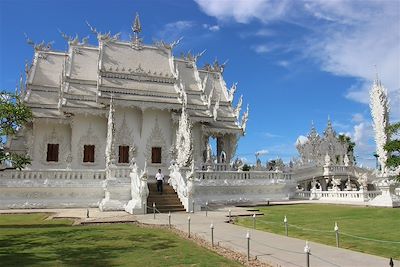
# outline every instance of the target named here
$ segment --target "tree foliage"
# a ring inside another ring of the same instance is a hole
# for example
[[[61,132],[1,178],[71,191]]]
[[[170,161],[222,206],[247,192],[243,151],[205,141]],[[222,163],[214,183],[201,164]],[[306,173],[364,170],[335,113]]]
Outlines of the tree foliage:
[[[400,168],[400,137],[399,139],[400,131],[400,122],[396,122],[388,126],[387,131],[388,134],[390,138],[388,140],[384,147],[384,148],[388,153],[388,158],[386,162],[387,166],[388,167],[394,169]],[[400,180],[400,174],[398,174],[396,178],[399,182]]]
[[[5,151],[5,140],[10,137],[16,134],[19,129],[32,119],[32,114],[30,109],[21,101],[18,95],[5,92],[0,92],[0,134],[1,138],[0,147],[0,163],[4,163],[5,161],[9,161],[15,167],[19,169],[23,168],[25,165],[30,164],[30,160],[28,156],[10,152]]]
[[[356,144],[350,139],[352,138],[344,134],[341,134],[338,136],[338,140],[343,144],[347,143],[346,144],[348,145],[347,149],[347,153],[349,156],[350,152],[353,156],[353,162],[356,163],[356,159],[354,155],[354,149]]]

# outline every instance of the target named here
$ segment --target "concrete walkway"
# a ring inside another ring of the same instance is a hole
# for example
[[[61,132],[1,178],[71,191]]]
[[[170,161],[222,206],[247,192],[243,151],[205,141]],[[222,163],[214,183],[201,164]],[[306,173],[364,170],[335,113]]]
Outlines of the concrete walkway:
[[[171,213],[171,224],[181,231],[188,232],[188,215],[191,219],[191,233],[211,242],[211,235],[210,224],[213,223],[214,227],[214,243],[245,254],[247,253],[247,243],[246,234],[249,229],[250,236],[250,251],[251,257],[256,257],[260,260],[273,266],[302,267],[306,266],[306,255],[304,252],[305,241],[298,239],[246,228],[231,224],[226,223],[228,212],[228,208],[215,211],[209,211],[206,218],[205,211],[188,214],[186,213]],[[329,267],[338,266],[345,267],[368,267],[389,266],[389,259],[371,255],[338,248],[312,242],[308,242],[311,249],[310,262],[310,267]],[[153,219],[153,214],[136,215],[137,220],[142,223],[149,224],[168,224],[168,214],[156,214],[156,219]],[[232,215],[243,214],[246,209],[232,208]],[[400,261],[394,261],[394,266],[400,266]]]
[[[205,211],[188,214],[184,212],[176,213],[171,213],[171,224],[176,228],[184,232],[188,232],[188,215],[191,219],[191,233],[196,235],[211,243],[211,235],[210,224],[213,223],[214,227],[214,243],[219,245],[244,254],[247,254],[247,245],[246,234],[249,229],[250,236],[250,253],[252,258],[256,257],[260,260],[269,264],[275,267],[281,266],[290,267],[302,267],[306,266],[306,255],[304,252],[305,241],[298,239],[246,228],[231,224],[225,223],[228,219],[228,208],[222,208],[215,211],[209,211],[207,216],[205,216]],[[71,218],[75,219],[77,224],[123,222],[132,222],[137,221],[141,223],[148,224],[168,225],[168,214],[156,214],[156,219],[153,219],[153,214],[141,215],[131,215],[125,212],[101,212],[97,209],[89,209],[90,218],[86,218],[86,213],[87,209],[42,209],[0,210],[0,214],[13,213],[29,213],[42,212],[53,213],[52,218]],[[310,267],[370,267],[389,266],[389,259],[371,255],[333,247],[312,242],[308,242],[311,249],[310,262]],[[232,212],[232,216],[248,214],[252,216],[253,212],[247,212],[245,208],[231,207]],[[394,261],[394,267],[400,267],[400,261]]]

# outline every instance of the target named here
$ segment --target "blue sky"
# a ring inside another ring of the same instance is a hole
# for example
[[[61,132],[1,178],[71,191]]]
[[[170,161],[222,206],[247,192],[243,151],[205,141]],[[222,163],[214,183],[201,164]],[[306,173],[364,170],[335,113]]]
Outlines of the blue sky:
[[[84,21],[87,21],[101,31],[122,32],[122,38],[129,38],[131,24],[137,11],[140,15],[143,30],[142,34],[146,43],[161,39],[170,42],[184,36],[183,40],[175,50],[175,55],[189,51],[196,53],[207,50],[199,60],[200,66],[217,58],[221,62],[229,59],[224,75],[228,87],[238,81],[235,103],[242,93],[245,105],[250,104],[250,115],[246,136],[239,142],[238,155],[251,162],[255,161],[255,151],[266,151],[261,158],[263,162],[280,156],[286,161],[297,154],[294,144],[299,135],[307,135],[312,120],[320,133],[324,130],[329,115],[337,132],[347,133],[356,141],[358,162],[374,167],[373,152],[375,151],[368,102],[368,90],[375,75],[375,65],[391,99],[391,120],[399,121],[400,114],[400,1],[391,0],[375,1],[329,1],[317,0],[303,1],[247,0],[143,1],[100,1],[0,0],[0,90],[13,90],[24,68],[25,60],[32,60],[33,49],[25,43],[24,32],[35,41],[54,41],[53,48],[64,51],[68,46],[59,33],[58,28],[70,35],[90,36],[89,42],[97,43]]]

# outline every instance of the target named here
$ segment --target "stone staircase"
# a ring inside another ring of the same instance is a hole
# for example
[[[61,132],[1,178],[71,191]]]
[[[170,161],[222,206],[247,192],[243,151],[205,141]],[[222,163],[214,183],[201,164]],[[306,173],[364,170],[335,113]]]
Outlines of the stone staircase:
[[[152,206],[154,202],[156,204],[156,208],[159,212],[164,213],[172,212],[185,211],[185,209],[180,200],[177,194],[171,186],[167,184],[163,184],[163,193],[161,194],[157,191],[157,187],[156,183],[148,183],[149,191],[149,195],[147,200],[147,204],[149,208],[148,211],[149,213],[152,212]]]

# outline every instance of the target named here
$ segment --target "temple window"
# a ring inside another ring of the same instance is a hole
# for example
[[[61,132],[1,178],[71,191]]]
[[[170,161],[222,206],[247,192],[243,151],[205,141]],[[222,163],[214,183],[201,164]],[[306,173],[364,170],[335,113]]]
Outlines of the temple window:
[[[152,163],[161,163],[161,147],[152,147],[152,156],[151,154]]]
[[[59,144],[47,144],[47,159],[46,157],[47,162],[58,162],[59,146]]]
[[[122,163],[129,163],[129,146],[119,146],[119,161],[117,162]]]
[[[84,151],[83,162],[86,163],[88,162],[93,163],[95,159],[95,145],[84,145]]]

